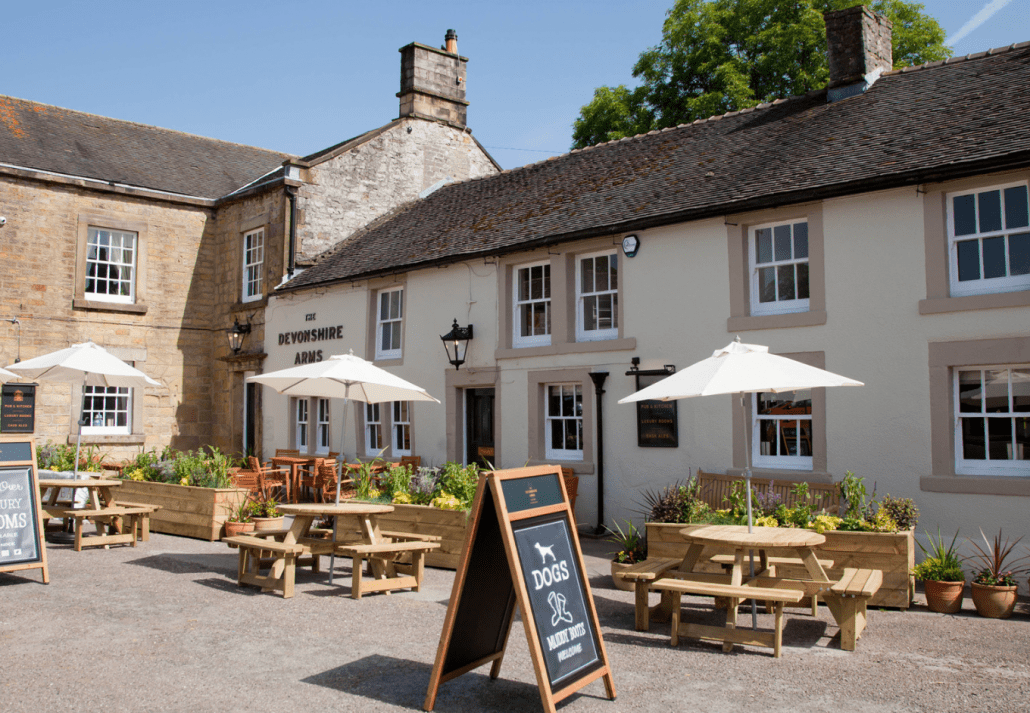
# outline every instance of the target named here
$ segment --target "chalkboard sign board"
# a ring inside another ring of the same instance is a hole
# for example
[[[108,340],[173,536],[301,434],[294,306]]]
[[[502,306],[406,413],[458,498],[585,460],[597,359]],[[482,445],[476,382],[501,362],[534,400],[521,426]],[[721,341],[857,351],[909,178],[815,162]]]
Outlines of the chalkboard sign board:
[[[0,437],[0,572],[10,572],[31,569],[42,569],[43,583],[49,583],[45,544],[42,537],[43,529],[38,487],[35,468],[35,448],[33,439]]]
[[[440,684],[491,662],[491,678],[497,678],[517,605],[520,609],[545,711],[554,712],[555,704],[597,679],[603,679],[608,698],[615,700],[614,685],[567,498],[559,468],[550,465],[486,473],[479,482],[462,557],[459,564],[424,707],[429,712],[434,706]]]
[[[0,432],[7,433],[25,433],[30,434],[34,432],[36,384],[7,383],[0,386]]]
[[[678,414],[676,401],[645,400],[636,402],[638,441],[638,447],[674,448],[678,447]],[[676,371],[671,367],[667,370],[635,371],[626,372],[636,377],[636,387],[638,391],[667,377]]]

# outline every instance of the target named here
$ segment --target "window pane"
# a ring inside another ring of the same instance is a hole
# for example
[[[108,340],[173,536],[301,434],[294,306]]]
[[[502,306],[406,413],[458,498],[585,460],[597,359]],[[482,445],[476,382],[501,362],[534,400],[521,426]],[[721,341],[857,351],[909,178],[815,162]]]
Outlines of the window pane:
[[[959,396],[960,412],[967,413],[978,413],[982,412],[982,403],[981,372],[977,371],[961,371],[959,377]]]
[[[1013,460],[1013,441],[1012,428],[1013,418],[988,418],[987,422],[988,434],[988,459],[993,460]]]
[[[981,233],[1001,230],[1002,225],[1001,218],[1001,198],[1000,191],[995,190],[979,194],[979,227]]]
[[[775,258],[777,261],[788,260],[792,258],[791,239],[791,229],[790,225],[783,225],[774,227]]]
[[[609,290],[608,263],[606,258],[602,257],[596,259],[595,282],[595,289],[598,291]]]
[[[1009,257],[1010,275],[1025,275],[1030,274],[1030,233],[1023,233],[1009,236]]]
[[[597,297],[586,297],[584,300],[584,330],[595,330],[598,328],[597,321]]]
[[[597,311],[597,324],[600,329],[610,329],[614,327],[612,300],[614,295],[608,294],[598,296],[596,305]]]
[[[797,293],[798,299],[809,299],[810,295],[809,290],[809,264],[806,262],[797,264]]]
[[[977,280],[980,279],[979,255],[979,241],[975,240],[963,241],[957,243],[959,281]]]
[[[559,419],[551,420],[551,449],[562,449],[564,446],[564,431],[563,420]]]
[[[1028,215],[1028,194],[1026,186],[1018,186],[1005,189],[1005,221],[1007,230],[1008,229],[1030,226],[1030,215]]]
[[[808,258],[808,228],[807,223],[798,223],[793,225],[794,237],[794,259]]]
[[[609,289],[614,290],[618,289],[618,259],[617,255],[613,254],[608,257],[609,261],[609,268],[610,284]]]
[[[582,280],[581,291],[584,293],[594,292],[594,260],[591,258],[581,260],[582,268]]]
[[[778,281],[779,301],[796,299],[795,288],[794,269],[794,265],[785,265],[777,267],[778,273]]]
[[[759,271],[759,301],[763,303],[774,302],[776,298],[775,268],[761,268]]]
[[[549,280],[550,272],[550,268],[549,264],[543,266],[544,297],[548,299],[550,298],[550,285]]]
[[[560,387],[552,386],[548,388],[549,392],[548,403],[548,416],[560,416],[561,412],[561,391]]]
[[[380,321],[389,319],[389,293],[380,293],[380,301],[381,305],[380,310]]]
[[[562,387],[562,397],[561,412],[563,416],[572,416],[575,412],[575,403],[573,391],[571,387]]]
[[[1006,276],[1005,253],[1005,238],[1000,236],[998,237],[983,239],[983,252],[984,274],[984,278],[996,278]]]
[[[968,195],[958,196],[953,199],[954,227],[956,236],[976,234],[975,209],[975,202],[973,193]]]
[[[961,425],[963,458],[969,460],[982,460],[986,458],[984,427],[985,418],[961,418]]]
[[[533,334],[541,335],[549,333],[549,325],[546,304],[542,303],[532,304],[533,312]]]
[[[1008,370],[987,370],[985,374],[985,411],[989,413],[1009,413]]]
[[[1030,412],[1030,369],[1013,369],[1011,386],[1013,405],[1013,411],[1019,413],[1025,413]]]
[[[778,455],[776,432],[776,421],[772,420],[761,420],[759,424],[759,440],[760,448],[759,453],[764,456],[774,456]]]
[[[530,273],[529,269],[521,269],[518,271],[519,279],[518,300],[521,302],[529,299],[529,291]]]
[[[767,263],[772,261],[772,230],[769,228],[764,228],[756,231],[756,263]]]
[[[390,298],[391,303],[390,308],[390,319],[400,319],[402,312],[402,299],[403,293],[399,291],[391,293]]]

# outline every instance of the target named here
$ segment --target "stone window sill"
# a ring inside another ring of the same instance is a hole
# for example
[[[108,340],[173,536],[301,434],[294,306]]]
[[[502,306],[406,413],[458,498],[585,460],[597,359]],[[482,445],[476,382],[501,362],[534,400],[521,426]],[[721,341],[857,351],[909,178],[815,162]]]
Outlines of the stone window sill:
[[[90,434],[82,434],[81,445],[144,445],[146,440],[145,434],[112,434],[108,435]],[[77,442],[78,438],[77,434],[69,434],[67,438],[67,443],[73,445]]]
[[[1013,292],[926,299],[920,301],[918,306],[920,314],[924,315],[976,310],[1026,306],[1030,306],[1030,291]]]
[[[138,314],[146,314],[148,310],[148,306],[144,303],[139,303],[133,304],[108,302],[89,300],[81,298],[75,298],[73,301],[73,308],[77,309]]]

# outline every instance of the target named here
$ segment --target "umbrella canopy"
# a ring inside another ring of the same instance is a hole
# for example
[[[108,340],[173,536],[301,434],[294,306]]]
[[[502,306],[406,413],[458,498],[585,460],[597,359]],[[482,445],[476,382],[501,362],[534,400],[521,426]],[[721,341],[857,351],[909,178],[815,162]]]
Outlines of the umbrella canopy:
[[[158,382],[111,354],[102,347],[92,342],[85,342],[54,352],[11,365],[6,368],[25,378],[44,381],[66,382],[93,386],[142,388],[148,386],[162,386]]]
[[[0,368],[0,384],[5,383],[9,380],[19,378],[18,375]]]
[[[620,400],[619,404],[647,400],[665,401],[709,395],[760,392],[781,392],[824,387],[847,386],[863,386],[860,382],[777,355],[769,354],[767,346],[746,344],[737,341],[713,352],[712,356]]]

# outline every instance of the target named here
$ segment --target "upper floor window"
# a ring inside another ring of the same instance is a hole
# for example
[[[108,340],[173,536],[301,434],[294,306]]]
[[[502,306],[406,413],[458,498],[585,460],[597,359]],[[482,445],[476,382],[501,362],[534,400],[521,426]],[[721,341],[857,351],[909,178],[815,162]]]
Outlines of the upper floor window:
[[[949,194],[947,198],[948,219],[950,289],[953,296],[1015,291],[1030,289],[1030,215],[1027,183],[1016,184],[979,191]]]
[[[263,295],[264,229],[259,229],[244,234],[242,301],[246,302],[260,299]]]
[[[137,233],[125,231],[112,230],[90,226],[87,233],[87,244],[84,294],[87,299],[110,302],[131,303],[135,302],[135,281],[137,261]]]
[[[751,284],[751,315],[777,314],[809,311],[809,253],[807,220],[752,227],[749,231],[749,248]]]
[[[583,460],[583,411],[582,384],[551,384],[546,386],[545,425],[546,455],[547,459]]]
[[[954,370],[955,392],[955,440],[956,472],[961,474],[1030,475],[1030,365]]]
[[[812,398],[810,390],[776,393],[764,392],[753,395],[753,410],[752,463],[758,467],[809,470],[813,467],[812,419]]]
[[[516,273],[513,312],[513,323],[514,327],[513,340],[513,347],[540,346],[550,345],[551,339],[551,300],[550,263],[544,262],[517,268]]]
[[[309,400],[305,398],[299,398],[295,400],[295,444],[297,449],[303,451],[307,450],[309,442]]]
[[[131,389],[124,387],[83,386],[82,416],[83,420],[82,434],[130,434],[132,426],[132,406]]]
[[[379,403],[367,403],[365,411],[366,417],[365,421],[366,453],[369,456],[376,456],[380,454],[384,448],[383,443],[381,412]]]
[[[397,289],[380,291],[377,296],[378,308],[376,314],[376,360],[402,358],[403,289]]]
[[[614,339],[618,338],[618,256],[615,251],[581,257],[578,262],[577,297],[577,341],[588,341]]]
[[[405,401],[397,401],[393,403],[392,414],[392,455],[395,457],[411,455],[411,402]]]
[[[329,399],[318,398],[317,403],[316,447],[316,452],[321,453],[328,453],[330,446],[330,403]]]

